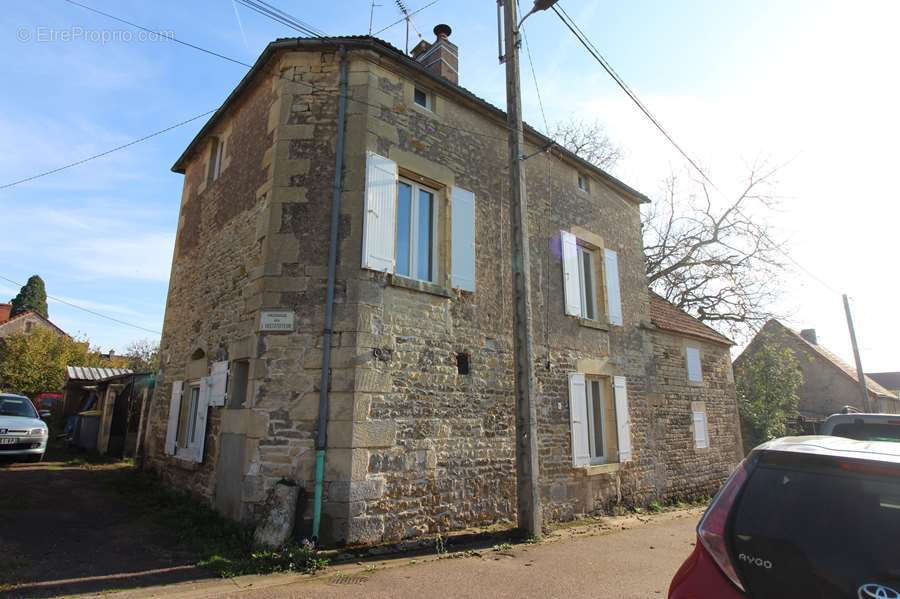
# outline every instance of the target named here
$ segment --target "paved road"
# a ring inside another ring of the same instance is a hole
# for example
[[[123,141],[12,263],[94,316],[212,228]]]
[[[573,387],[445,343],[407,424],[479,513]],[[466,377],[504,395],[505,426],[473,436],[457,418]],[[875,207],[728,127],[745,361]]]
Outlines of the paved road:
[[[629,529],[603,534],[591,529],[536,546],[521,546],[504,555],[488,550],[475,557],[444,559],[411,565],[405,560],[402,566],[378,569],[373,572],[347,571],[320,579],[255,590],[247,589],[226,595],[237,599],[298,598],[364,598],[479,597],[514,598],[533,597],[642,599],[647,598],[665,598],[671,578],[692,549],[695,537],[694,529],[702,511],[691,510],[667,515]]]

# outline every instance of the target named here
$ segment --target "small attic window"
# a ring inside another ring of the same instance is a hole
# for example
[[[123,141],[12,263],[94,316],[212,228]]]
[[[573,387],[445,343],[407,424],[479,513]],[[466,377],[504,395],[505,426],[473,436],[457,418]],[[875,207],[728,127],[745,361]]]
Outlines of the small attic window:
[[[418,105],[428,110],[432,110],[433,103],[432,102],[432,95],[418,87],[414,89],[414,102]]]
[[[224,153],[224,141],[217,137],[213,137],[211,143],[211,149],[209,166],[208,181],[210,183],[218,178],[221,172],[222,164]]]
[[[590,189],[589,179],[586,175],[579,173],[577,179],[578,188],[583,191],[588,192]]]

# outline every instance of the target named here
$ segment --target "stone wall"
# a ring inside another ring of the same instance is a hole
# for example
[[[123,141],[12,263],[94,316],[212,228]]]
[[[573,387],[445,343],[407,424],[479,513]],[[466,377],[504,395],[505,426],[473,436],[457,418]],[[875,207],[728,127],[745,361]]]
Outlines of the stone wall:
[[[333,342],[323,535],[330,543],[370,543],[516,519],[515,483],[511,239],[505,122],[498,113],[479,108],[467,97],[422,78],[417,71],[369,51],[351,51]],[[243,102],[218,124],[226,136],[244,135],[229,151],[221,179],[205,190],[206,157],[198,153],[186,163],[185,192],[163,337],[163,376],[156,395],[151,446],[152,462],[172,484],[192,490],[235,519],[258,521],[268,492],[281,477],[297,480],[311,498],[321,370],[327,255],[336,134],[338,58],[330,51],[281,51],[269,67],[281,77],[261,77]],[[734,427],[726,419],[733,388],[718,379],[726,374],[727,351],[709,353],[709,387],[697,391],[658,373],[668,366],[664,337],[649,326],[638,203],[571,159],[553,152],[532,157],[527,163],[536,368],[539,384],[540,485],[546,520],[677,495],[710,493],[733,463]],[[446,215],[449,189],[456,184],[476,195],[476,292],[468,293],[449,288],[449,223],[442,224],[439,276],[435,284],[419,283],[360,268],[367,150],[397,161],[405,177],[422,178],[438,189],[438,201]],[[205,461],[190,467],[162,454],[171,381],[183,379],[191,353],[202,347],[209,359],[249,360],[249,393],[244,405],[210,409]],[[588,366],[605,376],[627,376],[635,459],[599,472],[572,467],[567,374]],[[624,327],[564,315],[559,230],[572,231],[618,253]],[[699,456],[682,447],[696,395],[708,402],[715,447]],[[294,311],[296,330],[283,333],[257,333],[258,312],[265,309]],[[413,80],[433,94],[432,111],[413,104]],[[467,354],[471,372],[458,373],[457,354]],[[589,192],[578,189],[577,173],[591,176]],[[306,528],[312,511],[310,500],[301,507]],[[249,180],[228,182],[231,173]],[[242,189],[239,201],[229,194]]]

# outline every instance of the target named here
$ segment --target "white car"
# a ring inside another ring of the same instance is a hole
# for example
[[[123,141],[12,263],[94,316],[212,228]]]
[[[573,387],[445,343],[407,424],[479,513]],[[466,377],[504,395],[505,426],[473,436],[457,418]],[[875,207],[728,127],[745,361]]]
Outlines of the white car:
[[[46,423],[41,420],[31,401],[26,396],[4,393],[0,393],[0,457],[9,456],[16,457],[20,456],[36,462],[42,459],[47,446],[49,431]]]

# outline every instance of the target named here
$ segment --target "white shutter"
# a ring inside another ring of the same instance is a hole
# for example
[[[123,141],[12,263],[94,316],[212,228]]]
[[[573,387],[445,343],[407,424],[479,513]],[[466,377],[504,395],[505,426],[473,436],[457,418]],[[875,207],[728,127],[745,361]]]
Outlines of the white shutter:
[[[362,268],[393,273],[395,261],[396,202],[398,170],[395,162],[371,152],[367,152],[365,203],[362,251]]]
[[[221,361],[212,363],[210,376],[209,403],[210,406],[224,406],[226,402],[227,385],[229,372],[228,368],[229,364],[228,361]]]
[[[692,413],[693,417],[695,448],[705,448],[709,447],[706,413],[702,411],[697,411]]]
[[[212,382],[210,377],[205,377],[200,380],[199,393],[194,431],[194,439],[189,445],[188,452],[192,460],[198,463],[202,462],[204,449],[208,410],[210,399]]]
[[[581,373],[569,373],[569,385],[570,423],[572,443],[572,460],[575,467],[586,465],[590,464],[590,454],[588,434],[588,419],[585,375]]]
[[[180,407],[182,396],[183,382],[179,380],[173,382],[172,386],[169,411],[165,445],[165,453],[170,456],[175,454]]]
[[[626,378],[622,376],[614,376],[614,386],[618,440],[619,462],[626,462],[632,460],[631,433],[629,407],[627,396]]]
[[[698,348],[690,347],[686,347],[686,354],[688,377],[690,381],[697,382],[702,382],[703,379],[700,356],[700,352]]]
[[[451,283],[452,287],[467,291],[475,292],[476,280],[475,257],[475,197],[473,193],[458,187],[453,187],[451,194]]]
[[[563,283],[565,307],[565,314],[581,317],[582,313],[581,286],[579,278],[577,241],[574,235],[566,231],[561,231],[560,234],[562,255]]]
[[[615,325],[623,325],[623,318],[620,291],[619,274],[617,254],[614,250],[604,249],[604,269],[606,285],[606,292],[609,323]]]

